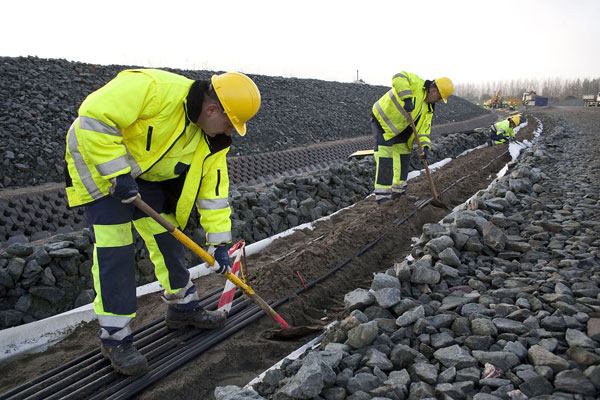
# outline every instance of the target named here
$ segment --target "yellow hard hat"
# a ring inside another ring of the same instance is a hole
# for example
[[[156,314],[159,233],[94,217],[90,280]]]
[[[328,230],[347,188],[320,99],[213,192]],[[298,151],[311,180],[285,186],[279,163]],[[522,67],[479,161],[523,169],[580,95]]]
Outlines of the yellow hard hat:
[[[261,101],[260,93],[255,83],[247,76],[241,73],[229,72],[218,75],[212,75],[211,82],[214,90],[225,112],[233,126],[240,136],[246,135],[246,122],[252,118],[258,112]]]
[[[435,79],[434,81],[436,85],[444,103],[447,103],[447,98],[453,93],[454,89],[453,83],[452,82],[449,78],[445,77],[440,77],[442,78]]]
[[[510,118],[515,125],[516,126],[518,126],[520,123],[520,116],[518,115],[516,115]]]

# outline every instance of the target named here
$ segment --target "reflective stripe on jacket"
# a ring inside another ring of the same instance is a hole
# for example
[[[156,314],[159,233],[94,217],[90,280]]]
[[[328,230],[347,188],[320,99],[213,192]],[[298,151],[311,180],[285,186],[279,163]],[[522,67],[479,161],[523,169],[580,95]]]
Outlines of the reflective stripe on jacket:
[[[513,137],[515,135],[514,133],[514,129],[510,127],[510,122],[507,118],[505,120],[498,122],[493,125],[496,129],[496,134],[501,135],[507,138]]]
[[[195,123],[189,121],[186,110],[186,97],[194,80],[162,70],[124,70],[103,87],[88,96],[79,109],[79,116],[71,126],[67,135],[66,158],[68,170],[73,185],[66,187],[69,206],[76,206],[88,203],[108,195],[109,179],[125,173],[151,181],[163,181],[175,178],[187,170],[182,192],[177,204],[176,218],[180,226],[184,230],[195,202],[201,214],[201,223],[211,240],[208,244],[217,244],[231,241],[231,210],[228,203],[229,180],[227,175],[226,154],[230,147],[212,153],[207,137]],[[209,202],[210,206],[206,207],[204,202]]]
[[[427,92],[424,86],[425,82],[415,74],[409,73],[403,71],[395,75],[392,80],[392,88],[373,105],[372,111],[382,127],[384,131],[383,137],[386,141],[401,135],[410,148],[414,139],[410,125],[400,109],[403,109],[404,101],[411,96],[414,105],[414,109],[411,113],[413,119],[422,144],[429,146],[430,141],[429,137],[434,107],[425,102]]]

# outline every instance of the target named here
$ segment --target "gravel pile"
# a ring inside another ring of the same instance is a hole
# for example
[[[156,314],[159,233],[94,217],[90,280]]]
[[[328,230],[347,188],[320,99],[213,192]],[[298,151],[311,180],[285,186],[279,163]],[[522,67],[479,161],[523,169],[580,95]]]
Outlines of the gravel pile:
[[[66,132],[77,114],[77,109],[86,96],[112,79],[121,70],[135,67],[116,65],[103,66],[56,59],[42,59],[35,57],[0,57],[0,158],[2,165],[0,172],[0,188],[32,186],[52,182],[63,182],[64,149]],[[369,118],[372,104],[389,89],[388,87],[317,80],[250,75],[258,85],[262,96],[262,106],[256,117],[249,122],[249,134],[244,138],[235,137],[230,155],[241,155],[274,151],[321,142],[370,135]],[[467,120],[490,112],[453,95],[447,104],[439,105],[433,120],[434,124]],[[214,72],[166,69],[194,79],[209,79]]]
[[[357,289],[344,296],[348,315],[327,335],[320,348],[308,352],[300,359],[283,361],[281,368],[268,371],[263,380],[251,389],[232,386],[216,387],[216,400],[249,399],[395,399],[597,399],[600,393],[600,203],[599,198],[600,164],[598,160],[597,121],[583,130],[564,119],[548,116],[544,121],[544,134],[511,165],[507,174],[488,190],[479,192],[467,207],[453,212],[439,223],[424,225],[423,234],[412,250],[412,257],[375,276],[370,289]],[[572,174],[585,169],[586,174]]]

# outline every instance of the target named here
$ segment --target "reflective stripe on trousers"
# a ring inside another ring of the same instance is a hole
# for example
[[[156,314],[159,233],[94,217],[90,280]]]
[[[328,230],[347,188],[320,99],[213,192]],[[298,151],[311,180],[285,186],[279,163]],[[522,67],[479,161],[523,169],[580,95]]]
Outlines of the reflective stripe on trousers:
[[[156,277],[168,293],[176,293],[190,283],[189,272],[185,265],[183,245],[153,219],[145,215],[133,205],[121,203],[118,199],[108,196],[86,205],[86,215],[90,228],[94,245],[94,263],[92,269],[96,294],[94,308],[101,326],[125,328],[136,313],[135,252],[131,221],[146,244],[155,268]],[[139,191],[145,202],[160,213],[164,210],[165,199],[161,184],[157,182],[149,182],[138,179]],[[176,226],[173,214],[160,214]]]
[[[374,154],[376,165],[376,169],[374,187],[374,192],[377,200],[389,197],[396,192],[400,193],[405,190],[405,182],[407,178],[411,154],[411,150],[406,143],[402,143],[398,137],[385,141],[383,137],[383,129],[376,118],[372,115],[371,120],[371,128],[375,143],[375,150]]]

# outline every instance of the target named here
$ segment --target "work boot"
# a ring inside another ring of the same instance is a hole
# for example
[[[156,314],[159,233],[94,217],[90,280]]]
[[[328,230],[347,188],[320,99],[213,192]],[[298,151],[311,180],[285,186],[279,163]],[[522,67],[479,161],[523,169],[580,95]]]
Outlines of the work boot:
[[[142,375],[148,371],[148,364],[145,356],[140,353],[130,341],[124,341],[114,345],[107,345],[103,343],[101,345],[101,352],[111,363],[112,367],[118,372],[125,375],[136,376]]]
[[[168,306],[166,320],[166,324],[169,329],[179,329],[187,326],[191,326],[202,329],[213,329],[222,327],[225,323],[227,316],[225,312],[219,311],[210,311],[200,307],[190,310],[185,310],[179,309],[172,305]]]

